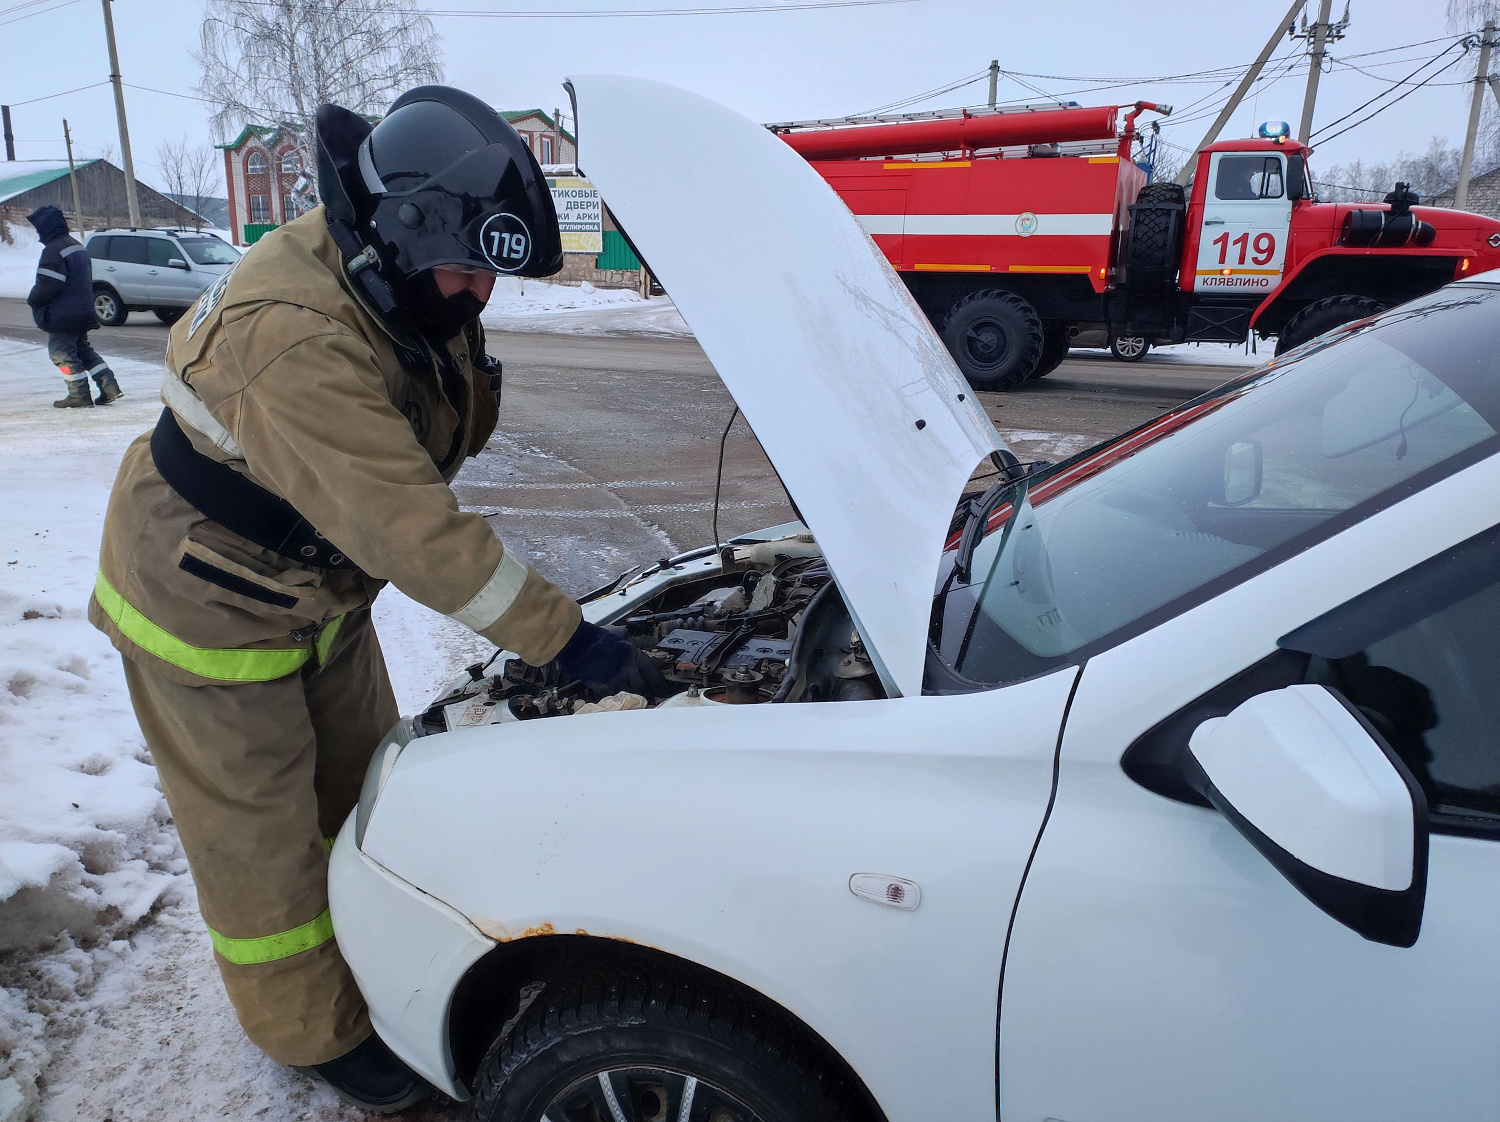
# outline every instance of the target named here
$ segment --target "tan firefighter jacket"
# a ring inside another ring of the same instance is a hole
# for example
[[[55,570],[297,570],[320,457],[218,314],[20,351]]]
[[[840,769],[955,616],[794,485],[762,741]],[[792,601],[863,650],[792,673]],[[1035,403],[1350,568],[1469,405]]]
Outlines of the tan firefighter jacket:
[[[497,422],[497,399],[473,359],[483,351],[483,331],[475,321],[448,346],[464,377],[466,431],[458,433],[459,411],[443,394],[438,368],[403,370],[390,336],[352,293],[321,207],[263,238],[176,323],[169,337],[163,398],[196,450],[234,467],[289,503],[358,569],[306,568],[211,521],[174,492],[155,469],[147,433],[130,445],[111,493],[90,617],[123,654],[188,685],[271,680],[328,651],[343,615],[369,605],[385,581],[537,665],[552,659],[572,634],[581,616],[577,604],[504,548],[480,515],[461,512],[447,483],[465,460],[481,451]],[[464,444],[443,477],[438,468],[457,438]]]

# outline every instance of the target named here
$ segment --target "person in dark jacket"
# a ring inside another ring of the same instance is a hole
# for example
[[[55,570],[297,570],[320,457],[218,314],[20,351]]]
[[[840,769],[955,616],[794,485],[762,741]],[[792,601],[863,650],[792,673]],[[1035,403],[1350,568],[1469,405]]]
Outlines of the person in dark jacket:
[[[43,245],[34,285],[27,298],[37,326],[48,333],[48,353],[67,383],[67,396],[53,403],[58,409],[108,404],[123,395],[113,372],[88,341],[88,332],[99,326],[93,307],[92,268],[87,250],[69,234],[67,223],[58,207],[42,206],[28,216]],[[91,398],[88,383],[91,374],[99,390],[98,399]]]

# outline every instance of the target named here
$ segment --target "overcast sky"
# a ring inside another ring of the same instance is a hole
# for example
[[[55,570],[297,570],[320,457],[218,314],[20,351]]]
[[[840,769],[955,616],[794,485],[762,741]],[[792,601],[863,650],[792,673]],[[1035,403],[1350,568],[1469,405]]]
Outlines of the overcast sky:
[[[1052,96],[1102,84],[1077,78],[1146,79],[1120,89],[1076,93],[1081,104],[1123,103],[1140,98],[1170,102],[1191,118],[1190,102],[1222,96],[1223,79],[1197,83],[1162,81],[1159,76],[1249,64],[1289,0],[1066,0],[1021,4],[1000,0],[914,0],[881,6],[726,15],[643,18],[433,18],[444,47],[448,82],[475,92],[499,108],[566,107],[560,81],[567,73],[612,72],[649,77],[696,90],[762,122],[859,113],[976,74],[997,57],[1002,68],[1075,80],[1026,79]],[[1446,41],[1371,54],[1447,35],[1442,0],[1352,0],[1352,26],[1331,53],[1369,72],[1339,67],[1323,76],[1315,126],[1334,121],[1446,47]],[[108,71],[99,0],[62,4],[15,22],[18,0],[0,0],[0,101],[13,104],[106,78]],[[192,57],[202,13],[202,0],[115,0],[114,11],[124,81],[180,94],[192,93],[199,75]],[[1423,149],[1434,134],[1461,144],[1468,92],[1457,84],[1474,75],[1472,54],[1386,113],[1317,149],[1314,167]],[[13,108],[19,158],[62,158],[61,117],[69,118],[78,155],[96,155],[118,141],[112,99],[106,86]],[[209,144],[206,106],[190,100],[127,88],[126,98],[138,176],[151,183],[158,144],[184,135]],[[1306,75],[1306,61],[1243,106],[1224,135],[1248,135],[1264,119],[1299,120]],[[747,3],[742,0],[508,0],[510,9],[570,11]],[[988,93],[983,81],[923,104],[923,108],[980,103]],[[1209,122],[1205,119],[1171,126],[1164,135],[1190,148]],[[501,9],[500,0],[444,0],[426,7],[470,11]],[[1001,82],[1000,100],[1041,99],[1015,80]],[[1284,41],[1278,52],[1302,48]]]

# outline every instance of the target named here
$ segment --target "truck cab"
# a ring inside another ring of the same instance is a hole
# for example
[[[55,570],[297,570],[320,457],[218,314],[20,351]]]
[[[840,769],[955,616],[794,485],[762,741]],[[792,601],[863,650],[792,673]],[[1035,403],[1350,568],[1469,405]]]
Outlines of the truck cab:
[[[1058,367],[1078,332],[1138,341],[1238,343],[1275,336],[1278,353],[1340,325],[1500,265],[1500,222],[1473,214],[1420,206],[1417,196],[1399,183],[1384,202],[1337,203],[1317,201],[1308,167],[1311,149],[1293,139],[1282,121],[1262,126],[1259,136],[1217,142],[1201,149],[1188,187],[1152,182],[1131,160],[1139,112],[1170,113],[1170,107],[1138,101],[1120,126],[1117,106],[943,112],[867,121],[817,121],[768,126],[807,160],[843,199],[903,279],[975,389],[1011,390]]]

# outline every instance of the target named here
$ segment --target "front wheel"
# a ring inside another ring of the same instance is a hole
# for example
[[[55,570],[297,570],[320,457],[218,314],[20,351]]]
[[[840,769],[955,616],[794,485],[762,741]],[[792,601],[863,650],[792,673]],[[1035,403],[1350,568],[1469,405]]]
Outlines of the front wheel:
[[[763,1001],[687,972],[655,964],[603,963],[580,968],[549,985],[532,1003],[511,1031],[495,1042],[482,1062],[474,1105],[477,1122],[764,1122],[862,1122],[864,1115],[848,1085],[803,1043],[787,1016]]]
[[[1317,337],[1344,325],[1377,314],[1385,309],[1386,305],[1367,297],[1352,295],[1342,295],[1318,300],[1305,306],[1292,316],[1280,331],[1274,353],[1279,356]]]
[[[102,287],[95,290],[93,299],[95,316],[103,327],[116,327],[124,324],[128,317],[128,310],[116,292],[108,287]]]
[[[1011,390],[1024,383],[1035,371],[1041,358],[1045,342],[1043,324],[1033,306],[1019,295],[1001,290],[981,290],[969,294],[954,304],[943,321],[942,338],[959,368],[974,388],[988,390]]]
[[[1113,356],[1118,360],[1126,362],[1136,362],[1142,360],[1150,348],[1150,342],[1143,336],[1113,336],[1110,341],[1110,350]]]
[[[169,326],[175,324],[182,316],[187,309],[181,308],[154,308],[153,312],[160,322]]]

